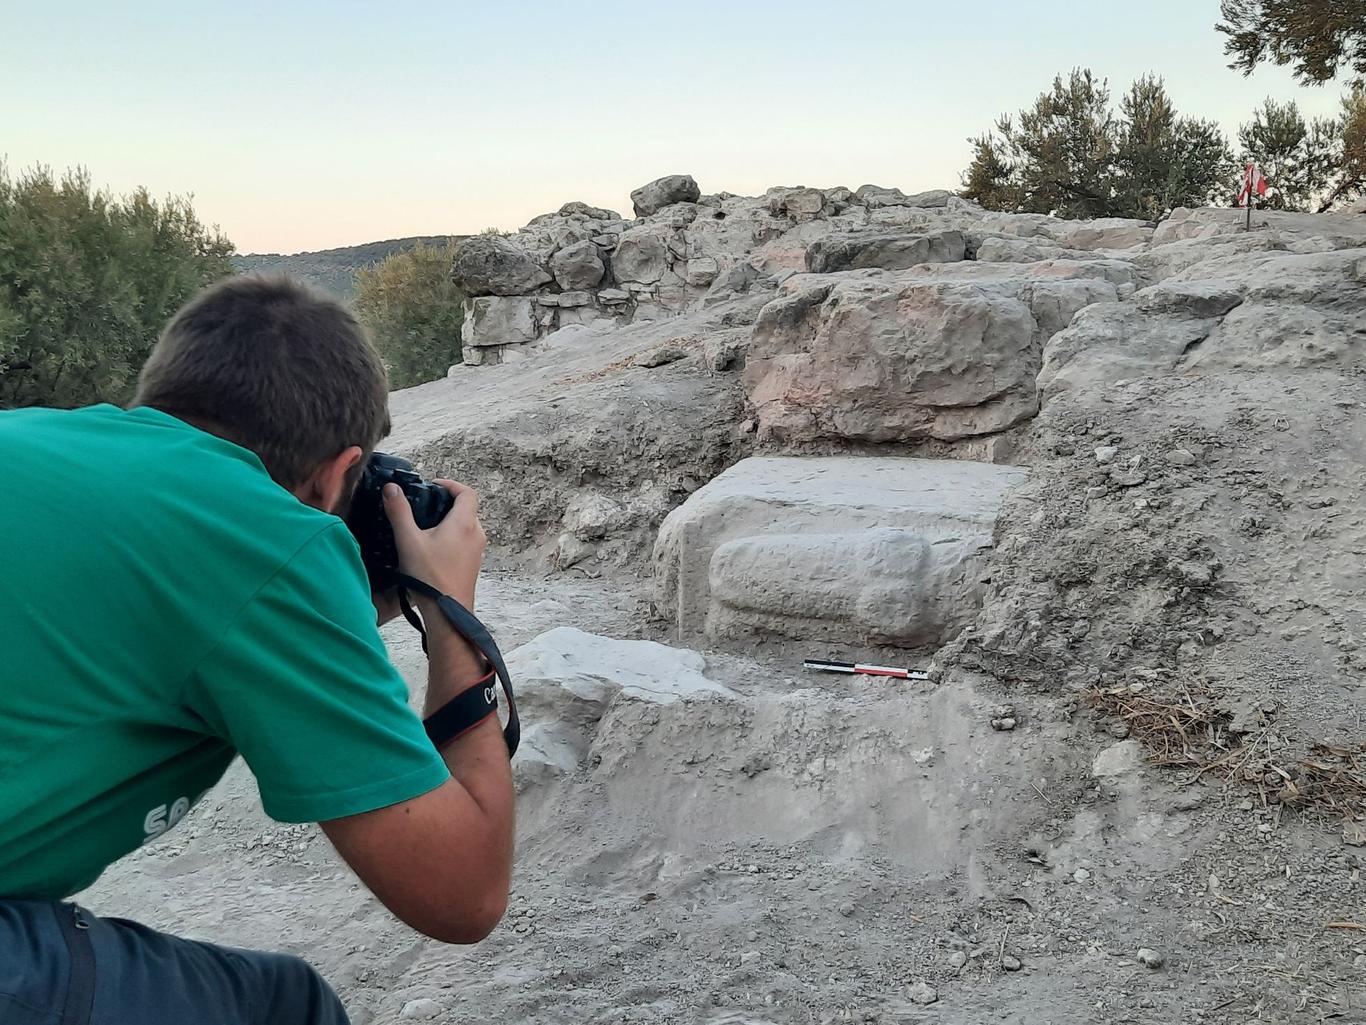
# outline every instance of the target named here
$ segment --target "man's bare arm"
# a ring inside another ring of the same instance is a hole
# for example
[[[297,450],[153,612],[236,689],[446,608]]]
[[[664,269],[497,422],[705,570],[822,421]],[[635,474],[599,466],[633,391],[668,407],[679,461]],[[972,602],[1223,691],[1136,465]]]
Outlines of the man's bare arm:
[[[428,936],[450,943],[476,943],[492,932],[506,909],[513,853],[514,803],[510,762],[498,718],[494,715],[447,745],[442,752],[453,778],[434,791],[389,807],[320,824],[335,847],[371,891],[401,920]],[[478,495],[464,486],[441,481],[456,497],[455,507],[438,526],[428,531],[417,531],[405,500],[386,494],[386,505],[394,528],[404,571],[471,607],[486,539],[477,518]],[[417,602],[427,628],[430,665],[424,715],[430,714],[473,684],[485,673],[480,657],[449,625],[434,604],[420,597]]]

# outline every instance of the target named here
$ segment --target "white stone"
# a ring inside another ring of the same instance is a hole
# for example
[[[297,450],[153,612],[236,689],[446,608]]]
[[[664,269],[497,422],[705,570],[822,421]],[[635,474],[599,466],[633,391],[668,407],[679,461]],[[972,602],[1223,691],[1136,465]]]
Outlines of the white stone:
[[[562,519],[563,528],[583,540],[599,540],[607,536],[612,527],[621,520],[624,512],[620,504],[605,496],[591,492],[585,492],[576,496],[567,507]]]
[[[624,698],[658,704],[703,698],[735,698],[733,691],[705,676],[706,660],[699,652],[642,640],[618,640],[588,633],[565,625],[544,633],[507,655],[507,664],[517,690],[519,706],[531,721],[595,723],[610,701],[619,694]]]
[[[441,1003],[429,998],[424,998],[409,1001],[403,1005],[399,1015],[402,1019],[425,1020],[435,1019],[443,1013],[445,1009]]]
[[[1142,744],[1135,739],[1128,739],[1109,746],[1099,753],[1093,761],[1092,775],[1097,778],[1114,778],[1128,776],[1141,769],[1145,760]]]

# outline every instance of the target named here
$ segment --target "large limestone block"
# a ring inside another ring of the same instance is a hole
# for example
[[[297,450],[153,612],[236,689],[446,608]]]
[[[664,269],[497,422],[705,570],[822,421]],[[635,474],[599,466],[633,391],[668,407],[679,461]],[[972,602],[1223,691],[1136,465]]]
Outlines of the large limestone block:
[[[983,567],[1002,499],[1024,476],[1023,470],[978,462],[881,457],[757,457],[743,460],[698,491],[663,522],[654,553],[656,605],[684,636],[702,631],[717,639],[757,631],[802,638],[833,638],[855,643],[878,641],[914,646],[944,643],[971,622],[981,602]]]
[[[643,217],[653,215],[668,206],[682,202],[695,202],[701,197],[700,188],[691,175],[669,175],[651,182],[633,191],[630,195],[636,217]]]
[[[461,328],[461,340],[464,347],[475,348],[525,343],[536,338],[536,303],[533,297],[480,296],[464,302],[464,316]]]
[[[1038,409],[1034,381],[1041,356],[1037,322],[1018,290],[990,283],[878,279],[818,280],[796,288],[765,306],[755,325],[744,381],[764,435],[787,441],[807,441],[830,437],[882,442],[933,439],[951,441],[1001,431],[1034,415]]]
[[[965,239],[958,230],[930,234],[908,235],[834,236],[814,242],[806,251],[806,270],[819,273],[872,268],[899,270],[927,263],[959,262],[965,258]]]
[[[495,235],[475,235],[459,243],[455,251],[452,268],[453,279],[469,296],[513,296],[528,293],[551,280],[551,276],[521,247],[505,238]]]

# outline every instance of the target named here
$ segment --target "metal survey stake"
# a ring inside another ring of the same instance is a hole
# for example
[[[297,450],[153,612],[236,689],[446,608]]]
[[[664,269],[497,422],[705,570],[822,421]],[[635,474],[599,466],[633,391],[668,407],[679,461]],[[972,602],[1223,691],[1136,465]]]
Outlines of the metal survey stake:
[[[879,676],[921,681],[928,680],[928,673],[924,671],[857,663],[851,663],[812,659],[805,659],[804,668],[818,671]]]

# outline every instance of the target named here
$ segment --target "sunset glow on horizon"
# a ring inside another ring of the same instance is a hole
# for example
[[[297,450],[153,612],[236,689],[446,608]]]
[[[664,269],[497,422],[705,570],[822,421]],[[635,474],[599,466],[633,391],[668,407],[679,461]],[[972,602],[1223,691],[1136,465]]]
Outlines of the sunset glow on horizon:
[[[243,253],[314,250],[390,238],[513,228],[574,198],[629,213],[629,190],[666,173],[692,173],[704,190],[753,194],[773,185],[896,185],[908,191],[956,187],[970,156],[969,138],[988,129],[999,114],[1026,106],[1060,72],[1087,65],[1120,94],[1134,77],[1150,71],[1163,76],[1180,113],[1218,120],[1236,145],[1236,128],[1266,96],[1297,100],[1306,116],[1336,114],[1340,87],[1299,88],[1285,69],[1261,70],[1249,80],[1225,67],[1216,1],[1075,4],[1067,0],[960,5],[872,0],[735,4],[700,0],[684,8],[603,2],[584,12],[540,1],[511,5],[402,3],[379,9],[355,2],[191,8],[163,1],[127,9],[79,0],[56,10],[6,1],[0,51],[0,155],[13,175],[39,162],[59,170],[83,164],[96,183],[121,193],[144,185],[155,195],[192,194],[200,218],[218,225]]]

